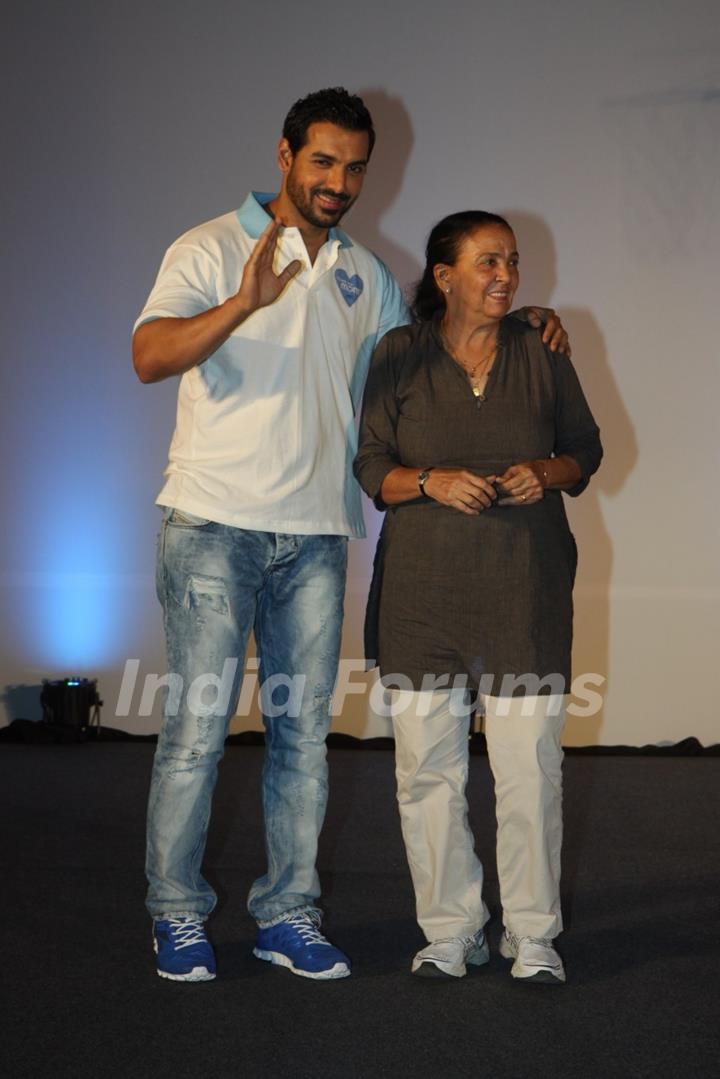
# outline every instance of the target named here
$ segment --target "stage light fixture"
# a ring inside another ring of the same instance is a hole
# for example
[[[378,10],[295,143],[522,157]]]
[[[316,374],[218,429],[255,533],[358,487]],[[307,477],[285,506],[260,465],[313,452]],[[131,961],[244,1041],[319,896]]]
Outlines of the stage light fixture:
[[[83,740],[92,726],[100,728],[100,709],[103,703],[97,692],[97,681],[78,677],[71,677],[58,680],[43,680],[40,699],[43,713],[43,721],[57,727],[60,733],[77,740]]]

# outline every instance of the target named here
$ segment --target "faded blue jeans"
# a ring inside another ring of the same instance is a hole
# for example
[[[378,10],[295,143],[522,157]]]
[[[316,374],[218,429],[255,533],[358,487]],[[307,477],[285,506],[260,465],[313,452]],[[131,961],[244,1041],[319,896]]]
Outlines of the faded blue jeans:
[[[206,917],[215,905],[216,895],[201,873],[218,764],[241,687],[247,641],[252,629],[256,638],[266,743],[262,788],[268,871],[251,886],[248,907],[258,922],[272,922],[292,910],[312,908],[321,893],[315,863],[318,839],[324,818],[328,789],[325,739],[330,725],[330,704],[338,666],[347,558],[347,540],[343,536],[278,534],[232,528],[175,510],[166,510],[158,542],[157,586],[164,613],[169,679],[164,718],[155,755],[148,809],[146,872],[149,884],[147,906],[153,918],[184,914]]]

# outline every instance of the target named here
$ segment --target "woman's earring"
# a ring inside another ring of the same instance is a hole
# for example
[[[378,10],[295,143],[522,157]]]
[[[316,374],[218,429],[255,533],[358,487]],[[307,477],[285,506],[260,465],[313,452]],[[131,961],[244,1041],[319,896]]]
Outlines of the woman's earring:
[[[450,294],[451,290],[450,287],[446,287],[444,291],[447,293],[445,294]]]

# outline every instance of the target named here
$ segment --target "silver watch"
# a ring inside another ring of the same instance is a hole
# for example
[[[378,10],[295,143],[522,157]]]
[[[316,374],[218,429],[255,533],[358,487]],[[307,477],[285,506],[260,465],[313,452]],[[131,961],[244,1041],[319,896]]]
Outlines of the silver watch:
[[[426,494],[424,486],[429,477],[432,468],[428,468],[423,470],[418,474],[417,479],[417,484],[421,494],[425,496]]]

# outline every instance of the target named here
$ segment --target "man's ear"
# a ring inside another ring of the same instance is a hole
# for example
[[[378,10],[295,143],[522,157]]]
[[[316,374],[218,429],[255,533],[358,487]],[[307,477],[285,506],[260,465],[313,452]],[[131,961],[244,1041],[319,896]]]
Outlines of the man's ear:
[[[280,141],[278,147],[278,166],[283,173],[287,173],[292,165],[293,159],[293,154],[287,139],[283,137]]]

